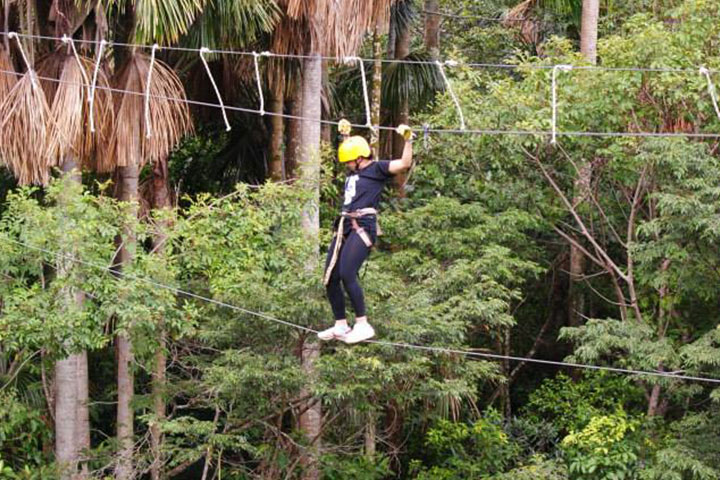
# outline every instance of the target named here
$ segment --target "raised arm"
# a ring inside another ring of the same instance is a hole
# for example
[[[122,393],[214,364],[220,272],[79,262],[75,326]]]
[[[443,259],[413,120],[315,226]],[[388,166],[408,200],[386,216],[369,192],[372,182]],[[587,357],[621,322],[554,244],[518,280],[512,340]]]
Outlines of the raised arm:
[[[403,173],[411,168],[413,161],[413,156],[412,143],[414,134],[409,126],[403,124],[403,125],[398,126],[396,132],[404,137],[405,141],[404,147],[401,159],[391,161],[389,165],[389,173],[394,174]]]

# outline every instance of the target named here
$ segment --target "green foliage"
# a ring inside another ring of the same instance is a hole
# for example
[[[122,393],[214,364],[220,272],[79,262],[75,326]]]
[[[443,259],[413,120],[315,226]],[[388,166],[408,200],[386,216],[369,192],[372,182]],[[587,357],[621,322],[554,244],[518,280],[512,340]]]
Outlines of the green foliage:
[[[311,240],[303,234],[301,209],[311,197],[297,184],[235,185],[242,180],[262,184],[264,147],[268,132],[263,119],[226,133],[202,128],[170,157],[171,185],[182,196],[178,210],[135,219],[132,209],[109,198],[105,184],[87,190],[59,180],[47,189],[21,189],[9,194],[0,221],[0,477],[5,478],[53,478],[47,403],[40,393],[53,361],[75,351],[89,349],[93,363],[93,469],[104,473],[113,460],[113,362],[110,341],[118,331],[131,334],[136,358],[136,428],[141,436],[156,419],[151,412],[149,371],[160,323],[168,332],[168,418],[160,422],[168,469],[190,465],[184,475],[198,479],[206,457],[211,478],[298,478],[308,443],[296,420],[309,394],[320,400],[323,410],[321,469],[325,478],[512,479],[711,479],[720,476],[717,405],[720,389],[664,378],[591,374],[542,380],[549,371],[529,364],[510,378],[507,365],[453,354],[371,344],[349,347],[339,343],[325,344],[310,376],[297,359],[312,334],[272,320],[269,316],[316,330],[332,322],[319,280],[324,250],[344,177],[331,146],[323,145],[320,189],[321,235]],[[417,162],[404,199],[386,198],[380,221],[385,231],[362,275],[371,318],[381,339],[394,342],[536,357],[718,377],[720,336],[717,324],[720,169],[715,144],[697,139],[561,137],[557,147],[549,147],[547,135],[431,135],[414,143]],[[632,0],[603,3],[599,62],[608,67],[647,66],[677,67],[688,72],[641,72],[577,69],[558,75],[559,131],[636,132],[718,132],[720,128],[699,64],[717,70],[718,2],[707,0]],[[446,68],[470,128],[549,131],[551,65],[584,62],[576,49],[579,1],[534,1],[533,14],[539,38],[559,34],[536,46],[499,22],[444,20],[443,59],[517,63],[518,69]],[[116,7],[136,6],[135,39],[194,46],[261,48],[279,18],[277,2],[175,0],[164,3],[123,0],[109,2],[111,32],[121,26]],[[433,65],[386,64],[383,73],[383,116],[409,98],[415,124],[457,128],[458,114]],[[576,238],[589,253],[582,282],[574,282],[592,319],[567,326],[567,240],[559,231]],[[334,67],[329,76],[330,107],[345,113],[362,112],[358,68]],[[517,2],[511,0],[440,1],[446,11],[499,17]],[[109,272],[124,227],[137,231],[134,262],[115,276]],[[509,405],[519,418],[503,418],[484,403],[506,376],[511,379]],[[225,58],[222,72],[233,84],[243,82],[246,64]],[[579,200],[578,169],[592,166],[588,194]],[[138,442],[137,468],[148,468],[151,459],[145,442]],[[372,460],[360,454],[373,430],[378,452]],[[168,240],[161,254],[149,252],[159,227]],[[188,75],[197,57],[170,56]],[[160,287],[160,283],[208,297],[210,303]],[[245,95],[235,100],[256,105],[255,89]],[[593,242],[583,236],[578,217],[591,232]],[[414,30],[422,17],[404,16]],[[562,196],[576,200],[572,214]]]
[[[432,479],[436,478],[451,479],[478,478],[503,471],[512,461],[513,456],[517,453],[517,447],[510,440],[503,428],[503,419],[495,410],[488,410],[481,419],[472,424],[450,422],[442,419],[426,433],[425,444],[427,449],[425,462],[416,461],[412,464],[417,473],[413,478],[422,479]],[[423,465],[426,461],[430,465]]]
[[[52,443],[51,429],[42,415],[41,410],[30,407],[19,401],[16,392],[12,389],[1,389],[0,394],[0,472],[3,478],[27,478],[19,475],[25,467],[33,470],[48,465],[50,460],[44,453],[44,447]]]
[[[569,466],[570,478],[586,479],[619,480],[636,478],[637,472],[637,445],[627,438],[637,429],[637,421],[628,418],[624,411],[620,410],[615,414],[592,417],[586,427],[578,432],[572,432],[564,438],[562,444]]]
[[[720,430],[717,407],[713,407],[706,412],[688,415],[672,424],[655,456],[654,461],[639,473],[642,480],[707,480],[718,477],[720,473],[720,446],[716,440]]]
[[[530,464],[513,469],[505,473],[495,475],[489,478],[493,480],[568,480],[569,478],[566,467],[562,462],[555,460],[548,460],[541,457],[536,457],[531,460]]]
[[[636,408],[642,404],[642,392],[622,377],[604,373],[585,373],[580,380],[576,381],[561,373],[554,378],[545,380],[539,388],[533,391],[523,409],[523,414],[529,418],[538,421],[542,419],[550,422],[565,433],[581,430],[594,418],[615,412],[617,409]]]
[[[361,455],[350,456],[326,455],[321,458],[323,479],[332,480],[379,480],[385,478],[392,473],[389,463],[389,459],[384,457],[379,459],[370,459]]]

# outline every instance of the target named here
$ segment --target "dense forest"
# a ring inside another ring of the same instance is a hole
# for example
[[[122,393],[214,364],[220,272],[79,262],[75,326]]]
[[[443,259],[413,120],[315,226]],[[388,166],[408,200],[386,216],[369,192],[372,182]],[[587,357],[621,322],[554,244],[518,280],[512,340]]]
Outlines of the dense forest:
[[[720,185],[720,89],[720,2],[710,0],[3,0],[0,57],[0,309],[0,479],[277,479],[708,480],[720,478]],[[377,159],[400,158],[405,143],[394,127],[404,123],[414,127],[414,166],[386,187],[379,220],[383,234],[360,272],[376,343],[319,342],[316,333],[333,322],[322,280],[325,257],[342,200],[346,169],[337,160],[340,119],[351,121],[353,134],[367,137]]]

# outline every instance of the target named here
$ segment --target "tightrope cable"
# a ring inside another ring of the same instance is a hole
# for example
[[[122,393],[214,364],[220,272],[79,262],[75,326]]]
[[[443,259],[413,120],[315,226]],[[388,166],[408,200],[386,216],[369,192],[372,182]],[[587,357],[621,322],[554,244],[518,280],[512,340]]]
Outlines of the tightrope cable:
[[[609,67],[593,65],[578,65],[573,68],[579,70],[607,71],[685,73],[697,74],[698,67],[687,68],[667,67]],[[466,67],[479,68],[546,70],[552,70],[555,65],[529,64],[488,63],[480,62],[463,62],[452,60],[447,60]],[[330,56],[318,56],[302,54],[286,54],[267,51],[262,54],[270,57],[287,58],[300,60],[305,59],[317,59],[328,60],[342,63],[346,57]],[[383,63],[426,65],[436,65],[436,60],[386,59],[363,58],[359,57],[362,61],[371,62],[379,61]],[[11,32],[0,32],[0,36],[13,34],[20,37],[41,40],[60,41],[62,37]],[[155,45],[104,41],[108,46],[143,49],[152,49]],[[253,51],[227,50],[213,50],[214,54],[248,56],[253,56]],[[201,48],[196,48],[172,46],[163,46],[162,50],[195,53],[199,53]],[[75,39],[76,43],[93,44],[98,44],[102,41],[87,39]],[[710,73],[720,73],[720,70],[709,70]]]
[[[720,133],[684,132],[604,132],[582,131],[564,131],[556,132],[556,136],[579,137],[616,137],[639,138],[685,138],[708,139],[720,139]],[[171,101],[196,106],[223,109],[251,114],[260,114],[259,110],[200,101],[122,89],[106,86],[96,85],[95,89],[98,89],[118,94],[138,95],[150,98]],[[517,136],[533,136],[552,137],[552,130],[482,129],[427,128],[426,133],[441,134],[502,135]],[[264,112],[268,115],[301,121],[316,122],[327,125],[338,125],[339,121],[312,118],[277,112]],[[45,81],[77,86],[81,84],[50,77],[39,76],[35,74],[35,78]],[[371,128],[389,131],[395,131],[397,127],[377,125]],[[0,69],[0,74],[23,76],[20,72]],[[367,128],[366,124],[350,124],[354,128]]]
[[[363,343],[396,348],[411,349],[435,353],[454,354],[494,360],[505,360],[563,367],[594,370],[625,374],[654,376],[681,380],[720,384],[720,379],[707,377],[684,375],[678,372],[648,371],[588,364],[547,360],[526,357],[505,355],[451,348],[420,345],[406,343],[375,340],[368,340]],[[0,235],[0,240],[53,256],[57,258],[64,258],[73,262],[95,268],[134,280],[139,281],[191,298],[250,315],[310,333],[318,333],[317,330],[273,317],[261,312],[257,312],[158,282],[148,278],[134,275],[102,265],[80,259],[62,252],[50,250],[6,237]]]

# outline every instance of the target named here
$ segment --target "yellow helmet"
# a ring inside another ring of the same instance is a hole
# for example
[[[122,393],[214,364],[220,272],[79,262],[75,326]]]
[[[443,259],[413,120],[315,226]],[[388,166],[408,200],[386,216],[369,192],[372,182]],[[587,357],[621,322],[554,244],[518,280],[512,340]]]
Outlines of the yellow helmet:
[[[371,150],[367,141],[362,136],[352,136],[343,141],[338,150],[338,156],[339,162],[344,163],[356,160],[360,157],[370,158],[371,154]]]

